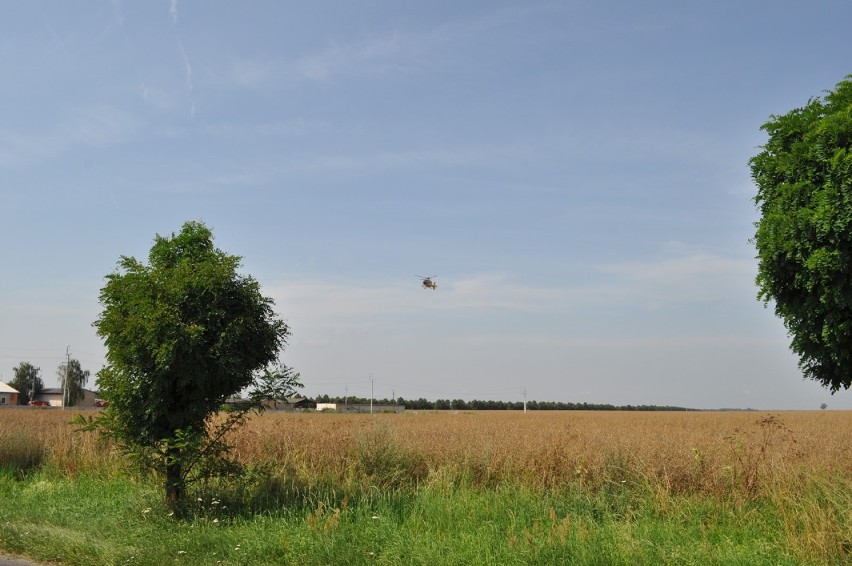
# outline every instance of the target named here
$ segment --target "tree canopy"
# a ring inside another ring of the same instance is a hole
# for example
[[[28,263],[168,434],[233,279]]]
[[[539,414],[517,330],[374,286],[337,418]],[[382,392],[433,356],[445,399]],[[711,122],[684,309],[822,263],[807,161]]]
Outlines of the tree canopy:
[[[121,257],[117,271],[107,276],[99,297],[103,310],[94,325],[107,346],[107,365],[98,373],[97,384],[108,407],[97,424],[131,452],[165,474],[167,500],[173,507],[182,500],[188,472],[222,435],[216,432],[208,443],[208,419],[219,410],[226,399],[254,383],[255,373],[276,361],[289,333],[287,325],[274,314],[272,299],[263,296],[256,280],[238,272],[241,258],[214,248],[212,232],[201,222],[186,222],[179,234],[156,237],[146,264],[131,257]]]
[[[852,384],[852,78],[850,74],[823,98],[812,98],[806,105],[779,116],[772,116],[762,127],[768,134],[768,141],[750,161],[752,175],[757,187],[756,204],[760,212],[753,241],[757,249],[759,298],[766,304],[773,301],[776,315],[782,319],[791,338],[791,349],[798,355],[804,376],[819,382],[833,393]]]
[[[19,392],[18,401],[19,405],[27,405],[43,388],[43,382],[40,376],[40,368],[34,366],[28,362],[21,362],[19,365],[13,368],[14,377],[8,384]]]
[[[83,397],[84,388],[88,381],[90,374],[90,370],[83,370],[80,363],[77,359],[72,358],[67,362],[61,363],[57,369],[57,375],[59,379],[60,386],[63,390],[63,406],[71,407],[76,406]]]

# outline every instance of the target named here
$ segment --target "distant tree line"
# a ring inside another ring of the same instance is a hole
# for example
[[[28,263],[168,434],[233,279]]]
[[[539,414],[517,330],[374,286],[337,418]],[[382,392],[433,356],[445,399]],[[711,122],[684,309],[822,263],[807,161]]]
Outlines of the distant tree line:
[[[460,399],[449,400],[444,398],[433,401],[422,398],[411,400],[400,397],[396,399],[373,399],[372,404],[377,405],[401,405],[410,410],[524,410],[524,405],[523,401],[464,400]],[[588,410],[651,411],[685,411],[696,410],[682,407],[653,405],[618,405],[595,403],[579,403],[552,401],[538,401],[532,400],[527,402],[527,410]],[[361,404],[370,404],[370,399],[351,396],[343,397],[334,397],[324,394],[315,398],[316,403]]]

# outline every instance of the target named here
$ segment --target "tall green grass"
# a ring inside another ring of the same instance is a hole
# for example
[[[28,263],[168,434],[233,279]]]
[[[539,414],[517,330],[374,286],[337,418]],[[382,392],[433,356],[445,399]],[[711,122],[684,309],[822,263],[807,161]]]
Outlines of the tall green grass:
[[[808,482],[805,498],[760,498],[739,504],[692,496],[660,497],[649,485],[626,483],[592,492],[577,485],[542,492],[510,484],[486,491],[472,487],[432,484],[415,489],[365,489],[361,487],[325,486],[303,491],[282,490],[261,499],[240,500],[224,486],[200,495],[193,518],[179,521],[165,513],[157,484],[125,478],[106,481],[80,476],[74,480],[39,471],[20,481],[6,476],[0,482],[0,549],[41,560],[83,565],[236,564],[481,564],[485,565],[574,564],[767,564],[848,564],[849,529],[850,487],[819,481]],[[800,541],[822,534],[821,545],[803,545]],[[820,512],[816,517],[803,513],[803,507]]]
[[[40,439],[27,431],[12,431],[10,432],[0,432],[0,474],[10,474],[18,476],[22,476],[42,465],[46,456],[46,448]]]

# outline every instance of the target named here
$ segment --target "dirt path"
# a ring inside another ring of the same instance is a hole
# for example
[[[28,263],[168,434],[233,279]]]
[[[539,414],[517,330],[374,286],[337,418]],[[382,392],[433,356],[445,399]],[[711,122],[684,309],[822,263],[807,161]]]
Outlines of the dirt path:
[[[39,564],[28,560],[24,558],[19,558],[11,557],[6,555],[0,554],[0,566],[43,566]]]

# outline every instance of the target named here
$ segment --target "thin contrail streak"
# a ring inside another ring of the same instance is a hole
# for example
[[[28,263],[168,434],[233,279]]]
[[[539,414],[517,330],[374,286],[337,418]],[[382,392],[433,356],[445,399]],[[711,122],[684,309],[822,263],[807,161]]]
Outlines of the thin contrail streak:
[[[190,101],[190,117],[194,118],[195,112],[195,103],[192,97],[193,87],[194,89],[193,80],[192,67],[181,40],[178,38],[178,45],[182,55],[185,68],[186,78],[185,82],[188,96]]]

